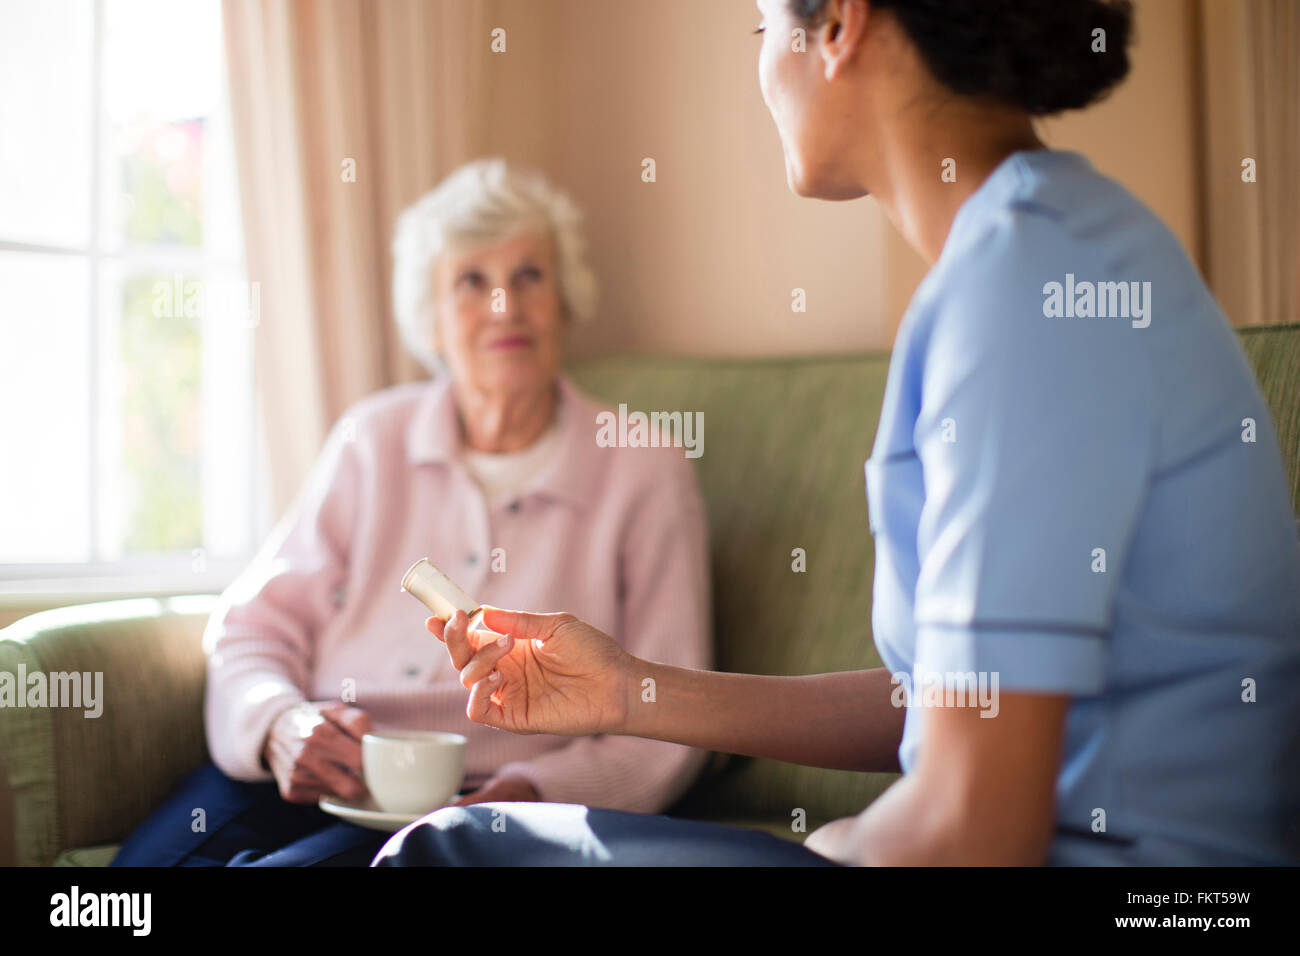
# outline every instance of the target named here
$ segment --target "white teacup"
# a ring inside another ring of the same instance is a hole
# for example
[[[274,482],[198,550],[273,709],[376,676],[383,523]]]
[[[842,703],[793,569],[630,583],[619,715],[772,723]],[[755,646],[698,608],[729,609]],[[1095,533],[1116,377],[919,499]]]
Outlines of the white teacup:
[[[447,732],[395,730],[362,735],[363,780],[375,802],[384,813],[421,814],[443,807],[457,793],[463,778],[466,737]]]

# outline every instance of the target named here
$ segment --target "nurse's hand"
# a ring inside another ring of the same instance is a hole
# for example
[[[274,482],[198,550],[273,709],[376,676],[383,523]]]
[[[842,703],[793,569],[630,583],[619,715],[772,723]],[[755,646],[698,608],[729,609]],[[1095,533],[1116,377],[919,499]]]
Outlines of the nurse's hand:
[[[570,614],[537,614],[484,607],[483,624],[491,630],[467,633],[467,616],[461,611],[445,623],[434,616],[425,621],[428,629],[444,643],[464,686],[471,691],[466,712],[473,721],[514,732],[583,735],[621,732],[626,725],[635,659],[610,637]]]

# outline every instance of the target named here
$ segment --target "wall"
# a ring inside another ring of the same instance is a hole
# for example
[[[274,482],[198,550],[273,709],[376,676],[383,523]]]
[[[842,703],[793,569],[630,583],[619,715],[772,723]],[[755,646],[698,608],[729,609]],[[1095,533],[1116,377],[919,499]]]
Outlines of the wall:
[[[756,63],[760,38],[750,33],[760,20],[751,0],[546,0],[490,0],[489,19],[507,29],[507,52],[491,59],[485,150],[540,167],[586,208],[594,262],[603,283],[599,323],[575,336],[574,353],[614,350],[704,354],[763,355],[888,348],[906,304],[926,267],[868,199],[835,204],[798,199],[786,188],[780,142],[757,88]],[[1133,73],[1109,100],[1089,110],[1049,121],[1042,127],[1049,144],[1082,151],[1151,205],[1202,265],[1196,4],[1182,0],[1139,0]],[[0,626],[29,612],[71,601],[48,598],[0,608]],[[808,314],[791,313],[790,292],[797,286],[807,290]],[[641,182],[641,160],[656,159],[658,182]]]
[[[883,217],[872,203],[823,203],[797,199],[786,187],[781,145],[758,89],[756,69],[760,38],[751,32],[760,19],[752,0],[661,0],[657,3],[560,1],[548,4],[544,32],[534,43],[535,6],[524,0],[502,0],[498,17],[512,43],[494,77],[493,115],[500,118],[488,149],[540,166],[584,206],[603,294],[599,326],[575,338],[575,351],[617,350],[746,355],[857,349],[885,339],[880,262],[884,241]],[[539,77],[546,77],[551,100],[542,111],[513,111],[515,93],[532,96]],[[791,312],[791,289],[806,289],[807,314]],[[655,159],[657,182],[641,182],[642,159]]]
[[[925,264],[893,231],[871,199],[829,204],[796,198],[787,190],[779,139],[759,93],[755,68],[760,38],[750,33],[760,20],[752,0],[625,2],[494,0],[493,23],[507,28],[508,52],[492,58],[491,134],[485,149],[541,167],[585,207],[603,291],[600,325],[574,338],[577,353],[603,350],[748,355],[887,348]],[[1042,124],[1049,144],[1084,152],[1151,205],[1200,262],[1201,256],[1195,55],[1197,44],[1196,5],[1183,0],[1139,0],[1133,73],[1103,105]],[[807,291],[808,314],[791,313],[791,289]],[[641,160],[656,159],[658,182],[641,183]]]

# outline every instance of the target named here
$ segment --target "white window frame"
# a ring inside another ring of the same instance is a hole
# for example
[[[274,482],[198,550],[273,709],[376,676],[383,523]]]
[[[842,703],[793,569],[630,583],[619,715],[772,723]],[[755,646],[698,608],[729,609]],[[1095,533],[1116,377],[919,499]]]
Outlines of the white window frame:
[[[87,354],[89,461],[87,481],[90,561],[80,562],[0,564],[0,607],[20,607],[123,597],[222,592],[245,566],[267,533],[266,463],[253,390],[245,446],[248,459],[248,549],[242,556],[209,560],[200,552],[129,556],[116,560],[103,560],[100,505],[98,489],[103,459],[101,444],[101,301],[105,268],[119,267],[124,280],[135,274],[170,275],[180,273],[207,278],[215,273],[245,279],[247,272],[244,258],[222,258],[200,249],[128,242],[109,250],[104,243],[102,174],[105,161],[103,76],[105,55],[104,0],[93,0],[91,89],[90,200],[91,225],[88,244],[82,246],[0,240],[0,251],[77,257],[87,263],[89,277],[86,316],[89,331]],[[205,527],[216,496],[201,488]],[[213,346],[210,335],[199,336],[204,367]],[[203,388],[200,402],[206,411],[213,406],[211,390]],[[223,109],[228,110],[228,79],[224,84]]]

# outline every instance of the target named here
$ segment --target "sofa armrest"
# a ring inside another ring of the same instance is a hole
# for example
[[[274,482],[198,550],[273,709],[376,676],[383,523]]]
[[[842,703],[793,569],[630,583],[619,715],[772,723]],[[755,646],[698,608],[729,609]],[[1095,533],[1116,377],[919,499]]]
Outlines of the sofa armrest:
[[[0,865],[49,865],[63,849],[121,841],[156,807],[181,777],[207,759],[202,709],[206,668],[201,635],[218,598],[210,594],[137,599],[71,606],[30,615],[0,631]],[[45,706],[35,695],[44,686]]]

